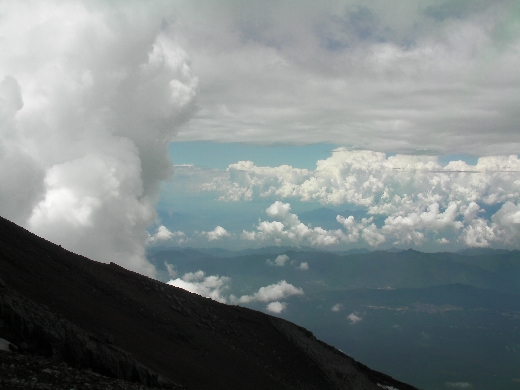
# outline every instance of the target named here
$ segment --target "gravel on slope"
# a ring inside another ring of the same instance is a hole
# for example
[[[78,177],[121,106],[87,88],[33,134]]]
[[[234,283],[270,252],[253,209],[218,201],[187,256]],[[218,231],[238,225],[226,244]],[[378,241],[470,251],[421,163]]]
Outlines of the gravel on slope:
[[[133,383],[100,375],[88,370],[80,370],[69,367],[64,363],[56,363],[48,359],[38,356],[5,351],[0,350],[0,388],[4,390],[19,389],[72,390],[96,390],[100,389],[107,390],[151,390],[157,388],[147,387],[141,384]],[[179,389],[185,389],[182,387],[176,387]]]

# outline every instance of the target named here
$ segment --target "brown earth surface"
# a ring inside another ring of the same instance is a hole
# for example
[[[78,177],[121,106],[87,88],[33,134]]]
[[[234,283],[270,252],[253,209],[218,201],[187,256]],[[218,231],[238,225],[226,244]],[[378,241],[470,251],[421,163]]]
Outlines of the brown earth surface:
[[[73,367],[96,370],[108,375],[116,376],[112,367],[124,367],[117,362],[99,363],[99,359],[113,359],[112,351],[127,360],[131,371],[126,378],[152,384],[152,372],[171,388],[208,389],[389,389],[409,390],[414,388],[368,368],[333,348],[315,339],[310,332],[291,323],[247,308],[222,304],[132,272],[112,263],[106,264],[96,262],[70,252],[33,234],[2,218],[0,223],[0,293],[3,300],[0,336],[14,344],[25,354],[38,354]]]

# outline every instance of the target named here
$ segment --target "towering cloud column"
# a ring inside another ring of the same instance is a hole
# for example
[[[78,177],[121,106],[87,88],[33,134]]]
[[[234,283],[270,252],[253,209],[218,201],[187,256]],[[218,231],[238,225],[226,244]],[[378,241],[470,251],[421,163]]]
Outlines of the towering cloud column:
[[[146,228],[154,219],[159,183],[172,174],[166,146],[193,113],[198,79],[191,74],[189,60],[168,31],[168,12],[158,3],[118,2],[44,1],[27,2],[5,1],[0,4],[0,164],[0,214],[73,251],[103,262],[111,261],[153,277],[155,270],[145,259]]]

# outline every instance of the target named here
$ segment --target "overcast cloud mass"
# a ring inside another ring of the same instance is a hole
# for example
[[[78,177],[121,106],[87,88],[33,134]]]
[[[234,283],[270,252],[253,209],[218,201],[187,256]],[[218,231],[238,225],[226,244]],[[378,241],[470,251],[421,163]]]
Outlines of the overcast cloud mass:
[[[326,142],[374,151],[441,154],[463,153],[478,155],[518,154],[520,138],[518,130],[520,94],[520,76],[517,70],[520,62],[520,4],[516,1],[461,0],[377,1],[351,1],[326,2],[292,1],[251,3],[230,1],[216,4],[197,2],[180,10],[176,31],[182,34],[194,60],[194,70],[201,80],[200,110],[187,131],[180,132],[179,139],[269,143],[284,142],[299,144]]]
[[[337,1],[225,2],[194,1],[4,1],[0,6],[0,214],[67,248],[100,261],[112,261],[151,276],[156,271],[144,258],[145,245],[168,242],[184,245],[195,240],[221,242],[268,242],[328,246],[338,242],[369,246],[438,244],[449,245],[518,247],[520,230],[519,179],[520,119],[520,4],[514,0]],[[235,232],[220,220],[195,231],[171,230],[156,218],[160,185],[174,174],[167,147],[173,141],[202,141],[299,145],[326,143],[341,146],[311,169],[238,160],[225,171],[187,165],[177,171],[183,178],[182,192],[207,194],[228,202],[269,200],[267,219]],[[324,205],[353,205],[367,211],[365,220],[338,214],[336,230],[303,224],[291,209],[298,202],[318,202]],[[443,163],[442,155],[469,155],[480,158],[475,165],[455,158]],[[284,302],[277,302],[270,309],[281,310]],[[150,235],[146,231],[153,223],[158,228]],[[370,217],[384,216],[383,224]]]

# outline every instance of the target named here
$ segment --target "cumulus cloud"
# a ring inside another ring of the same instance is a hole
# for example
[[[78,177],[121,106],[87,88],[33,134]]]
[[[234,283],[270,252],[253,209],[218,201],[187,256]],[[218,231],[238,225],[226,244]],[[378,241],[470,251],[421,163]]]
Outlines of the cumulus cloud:
[[[270,312],[272,312],[278,314],[285,310],[287,307],[287,303],[283,302],[282,302],[277,301],[269,303],[266,307],[266,310]]]
[[[256,301],[261,302],[277,301],[283,299],[296,295],[304,295],[303,290],[292,285],[283,280],[277,283],[263,287],[262,287],[255,293],[252,295],[244,295],[239,298],[237,298],[231,294],[230,298],[231,302],[242,303],[248,303]]]
[[[231,278],[224,276],[212,275],[208,276],[201,270],[184,274],[182,277],[178,278],[174,266],[165,262],[165,265],[171,278],[176,278],[170,280],[167,284],[184,289],[190,292],[198,294],[202,296],[207,297],[222,303],[243,304],[254,302],[269,302],[266,308],[269,312],[280,313],[287,308],[287,303],[279,301],[294,296],[300,296],[304,295],[303,290],[292,285],[283,280],[277,283],[262,287],[255,293],[251,295],[244,295],[239,298],[232,294],[227,298],[225,294],[230,288]]]
[[[311,245],[329,245],[341,242],[360,242],[376,247],[383,244],[419,246],[429,242],[475,246],[488,246],[492,244],[514,246],[514,240],[519,237],[517,209],[520,202],[520,159],[516,156],[492,156],[479,158],[474,166],[462,161],[452,161],[441,165],[438,157],[403,155],[388,156],[383,153],[337,148],[328,159],[318,161],[314,172],[288,167],[257,167],[248,161],[230,165],[227,181],[220,177],[217,182],[208,183],[205,188],[217,191],[227,200],[265,198],[294,199],[301,201],[318,201],[325,205],[349,204],[365,209],[368,214],[366,218],[356,218],[351,215],[338,215],[336,220],[344,229],[327,231],[319,227],[311,228],[301,223],[296,215],[290,212],[290,204],[278,200],[265,211],[273,221],[261,221],[255,231],[243,231],[242,238],[249,240],[273,239],[278,242],[305,242]],[[490,218],[486,214],[486,208],[497,208],[501,210]],[[383,226],[376,226],[375,216],[385,217]],[[248,192],[247,198],[237,195]],[[234,196],[228,196],[238,189]]]
[[[373,217],[367,218],[362,218],[360,222],[356,222],[353,216],[346,218],[340,215],[335,218],[337,222],[343,225],[347,233],[346,239],[350,242],[357,242],[362,239],[366,241],[370,245],[377,246],[385,242],[386,240],[385,236],[379,231],[373,221]]]
[[[170,177],[172,170],[167,151],[167,144],[193,113],[198,80],[192,75],[190,61],[186,53],[176,41],[167,23],[172,11],[162,3],[145,5],[134,2],[86,2],[75,0],[65,2],[43,1],[18,2],[7,0],[0,4],[1,59],[0,65],[0,213],[41,236],[60,244],[66,248],[100,261],[112,261],[139,272],[153,276],[156,270],[145,260],[144,247],[148,237],[145,229],[154,221],[159,182]]]
[[[302,271],[306,271],[309,270],[309,266],[307,262],[303,262],[297,267],[296,268]]]
[[[265,262],[268,264],[274,266],[283,267],[289,259],[289,258],[287,255],[283,254],[282,255],[278,255],[274,261],[272,261],[269,259]]]
[[[219,240],[225,237],[229,237],[230,235],[223,227],[219,226],[218,226],[212,231],[206,232],[202,232],[200,233],[201,235],[206,237],[209,241],[214,241]]]
[[[488,226],[488,222],[486,220],[478,218],[480,219],[473,220],[470,225],[465,228],[462,235],[464,241],[468,246],[473,247],[487,247],[497,238],[494,231],[493,227]]]
[[[475,166],[459,161],[452,161],[443,166],[435,156],[424,156],[402,155],[388,156],[384,153],[362,150],[350,150],[346,148],[337,148],[328,159],[318,161],[314,171],[303,170],[286,166],[270,168],[266,167],[257,167],[251,162],[239,162],[228,167],[229,176],[227,182],[219,178],[218,184],[220,187],[208,185],[206,189],[220,192],[228,200],[235,200],[238,196],[226,196],[228,192],[244,187],[251,197],[265,197],[282,199],[293,198],[303,201],[318,201],[324,204],[338,205],[348,203],[369,208],[372,214],[390,214],[397,209],[406,207],[406,211],[414,211],[419,206],[429,206],[441,201],[443,207],[448,207],[450,202],[465,202],[464,207],[471,207],[467,212],[468,218],[475,217],[477,203],[492,204],[518,198],[520,194],[520,161],[517,156],[496,156],[480,158]],[[438,226],[449,223],[449,214],[438,216],[431,214],[432,222]],[[272,209],[273,215],[283,215],[284,210]]]
[[[306,180],[312,178],[312,171],[305,169],[300,169],[285,165],[277,167],[256,167],[252,161],[240,161],[227,167],[228,177],[218,177],[200,187],[204,190],[209,191],[215,191],[221,193],[220,200],[234,201],[245,200],[250,200],[257,196],[266,197],[272,196],[281,198],[294,196],[298,194],[297,190]],[[277,216],[281,217],[289,211],[281,204],[272,206],[267,215],[272,217]]]
[[[502,205],[499,211],[492,216],[493,226],[495,228],[496,234],[500,239],[503,242],[507,244],[516,244],[520,235],[520,204],[508,201]]]
[[[188,240],[185,233],[181,231],[177,231],[173,232],[171,231],[163,225],[159,226],[159,227],[154,235],[149,236],[148,243],[153,243],[169,241],[173,241],[180,244]]]
[[[352,325],[353,325],[363,320],[362,319],[362,318],[355,314],[356,313],[352,313],[347,316],[347,319],[350,320]]]
[[[339,311],[343,310],[343,305],[339,303],[337,304],[335,304],[331,309],[331,311],[335,312],[339,312]]]
[[[178,278],[174,280],[170,280],[167,284],[184,289],[190,292],[195,293],[222,303],[226,303],[227,299],[222,293],[229,288],[230,278],[228,277],[215,275],[207,276],[200,270],[193,273],[186,273],[182,278]]]
[[[345,238],[344,234],[340,229],[334,230],[326,230],[320,227],[316,227],[312,228],[300,222],[297,215],[290,212],[290,204],[277,201],[266,209],[266,213],[276,221],[259,221],[255,231],[243,231],[241,237],[246,240],[255,240],[260,242],[272,240],[278,245],[283,243],[287,243],[299,246],[305,242],[311,245],[322,246],[337,244]]]
[[[437,232],[449,229],[456,231],[460,230],[463,226],[462,222],[456,220],[458,213],[458,208],[456,203],[450,203],[444,212],[439,212],[439,203],[435,202],[427,206],[426,211],[416,212],[411,212],[403,216],[399,215],[390,216],[385,220],[385,224],[382,229],[385,235],[395,238],[397,243],[404,244],[411,244],[420,245],[426,240],[425,233],[429,231]]]

